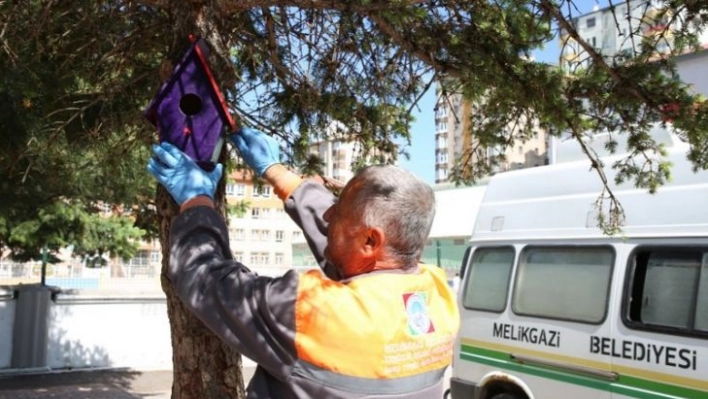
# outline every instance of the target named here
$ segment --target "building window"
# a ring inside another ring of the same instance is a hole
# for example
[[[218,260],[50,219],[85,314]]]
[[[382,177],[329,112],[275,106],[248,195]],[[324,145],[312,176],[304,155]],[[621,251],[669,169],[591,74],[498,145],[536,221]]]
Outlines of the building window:
[[[234,252],[233,257],[234,255],[234,260],[240,263],[243,263],[243,259],[244,255],[243,252]]]
[[[437,154],[437,163],[440,164],[446,164],[448,161],[448,155],[447,151],[442,151]]]
[[[251,209],[251,213],[252,219],[260,219],[261,217],[261,209],[256,207],[255,207]]]
[[[588,18],[586,21],[586,27],[589,28],[594,28],[596,25],[596,21],[595,17],[591,17],[593,18]]]
[[[150,261],[153,263],[159,263],[162,257],[160,251],[154,250],[150,252]]]
[[[302,235],[301,231],[293,231],[292,236],[293,241],[298,240],[301,236]]]
[[[245,184],[238,183],[240,184],[236,184],[235,189],[235,195],[241,197],[245,196],[246,187]]]
[[[280,230],[276,230],[275,233],[275,241],[278,242],[283,242],[284,236],[284,231]]]
[[[270,239],[270,230],[261,230],[260,233],[260,240],[263,241],[269,241]]]
[[[145,250],[139,250],[132,259],[126,261],[122,261],[122,264],[126,266],[147,266],[150,264],[151,256],[152,255]]]
[[[244,229],[240,229],[240,228],[234,230],[234,239],[237,241],[244,241],[245,239],[245,234]]]
[[[235,185],[231,183],[227,183],[225,188],[225,192],[227,196],[233,196],[235,193]]]
[[[260,197],[269,198],[271,195],[271,187],[269,186],[262,186],[264,187],[256,188],[254,186],[253,196],[256,197]]]
[[[250,256],[251,264],[256,265],[265,265],[269,264],[269,254],[266,252],[253,252]]]
[[[438,117],[438,118],[447,116],[447,109],[445,104],[439,106],[436,112],[436,117]]]
[[[283,264],[283,260],[284,258],[283,253],[275,253],[274,260],[274,264],[278,265],[282,265]]]
[[[440,135],[438,138],[437,148],[442,149],[447,148],[447,137],[444,135]]]
[[[448,173],[447,169],[443,167],[437,170],[437,180],[446,180],[447,178]]]

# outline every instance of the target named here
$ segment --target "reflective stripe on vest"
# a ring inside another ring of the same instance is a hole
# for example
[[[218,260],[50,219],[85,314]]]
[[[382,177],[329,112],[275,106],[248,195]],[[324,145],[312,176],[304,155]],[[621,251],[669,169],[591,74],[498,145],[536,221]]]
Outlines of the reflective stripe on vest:
[[[453,342],[459,327],[459,318],[455,296],[449,288],[443,270],[430,265],[420,265],[417,271],[412,273],[378,272],[363,275],[344,283],[330,280],[317,271],[308,272],[300,276],[295,314],[296,335],[295,340],[298,358],[317,369],[344,376],[371,379],[396,379],[440,371],[451,363]]]
[[[295,365],[294,373],[323,385],[345,391],[354,392],[370,395],[388,395],[399,394],[418,391],[431,386],[441,381],[444,376],[445,369],[435,370],[411,376],[389,379],[376,379],[347,376],[322,369],[308,363],[301,361]]]

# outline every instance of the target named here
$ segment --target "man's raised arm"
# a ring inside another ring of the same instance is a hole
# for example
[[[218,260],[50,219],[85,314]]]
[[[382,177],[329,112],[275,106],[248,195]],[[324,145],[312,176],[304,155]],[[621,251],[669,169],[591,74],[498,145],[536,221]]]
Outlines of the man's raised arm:
[[[327,245],[327,224],[323,218],[323,214],[335,201],[334,195],[321,184],[303,180],[296,174],[280,163],[279,154],[279,146],[276,140],[262,132],[249,128],[242,128],[230,136],[244,161],[252,168],[257,175],[263,178],[273,187],[276,194],[284,202],[285,210],[295,223],[302,229],[308,245],[320,266],[328,277],[335,279],[339,277],[333,267],[327,263],[324,257],[324,250]]]

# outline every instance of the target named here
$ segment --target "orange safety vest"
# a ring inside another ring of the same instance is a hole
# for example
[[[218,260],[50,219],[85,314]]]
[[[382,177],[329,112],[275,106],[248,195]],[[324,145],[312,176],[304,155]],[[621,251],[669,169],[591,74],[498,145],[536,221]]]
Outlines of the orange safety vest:
[[[331,381],[339,379],[347,385],[347,377],[353,377],[352,381],[391,379],[429,374],[439,375],[451,362],[454,337],[459,328],[459,317],[455,296],[448,286],[443,269],[428,265],[419,265],[418,271],[413,273],[384,271],[367,274],[345,281],[332,281],[317,271],[310,271],[300,276],[295,311],[295,344],[299,360],[314,369],[324,380]]]

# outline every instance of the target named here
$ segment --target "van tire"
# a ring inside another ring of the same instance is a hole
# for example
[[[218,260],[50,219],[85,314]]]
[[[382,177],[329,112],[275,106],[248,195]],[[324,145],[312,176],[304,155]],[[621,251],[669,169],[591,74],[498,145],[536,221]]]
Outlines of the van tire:
[[[507,393],[502,393],[494,396],[490,399],[523,399],[513,394]]]

